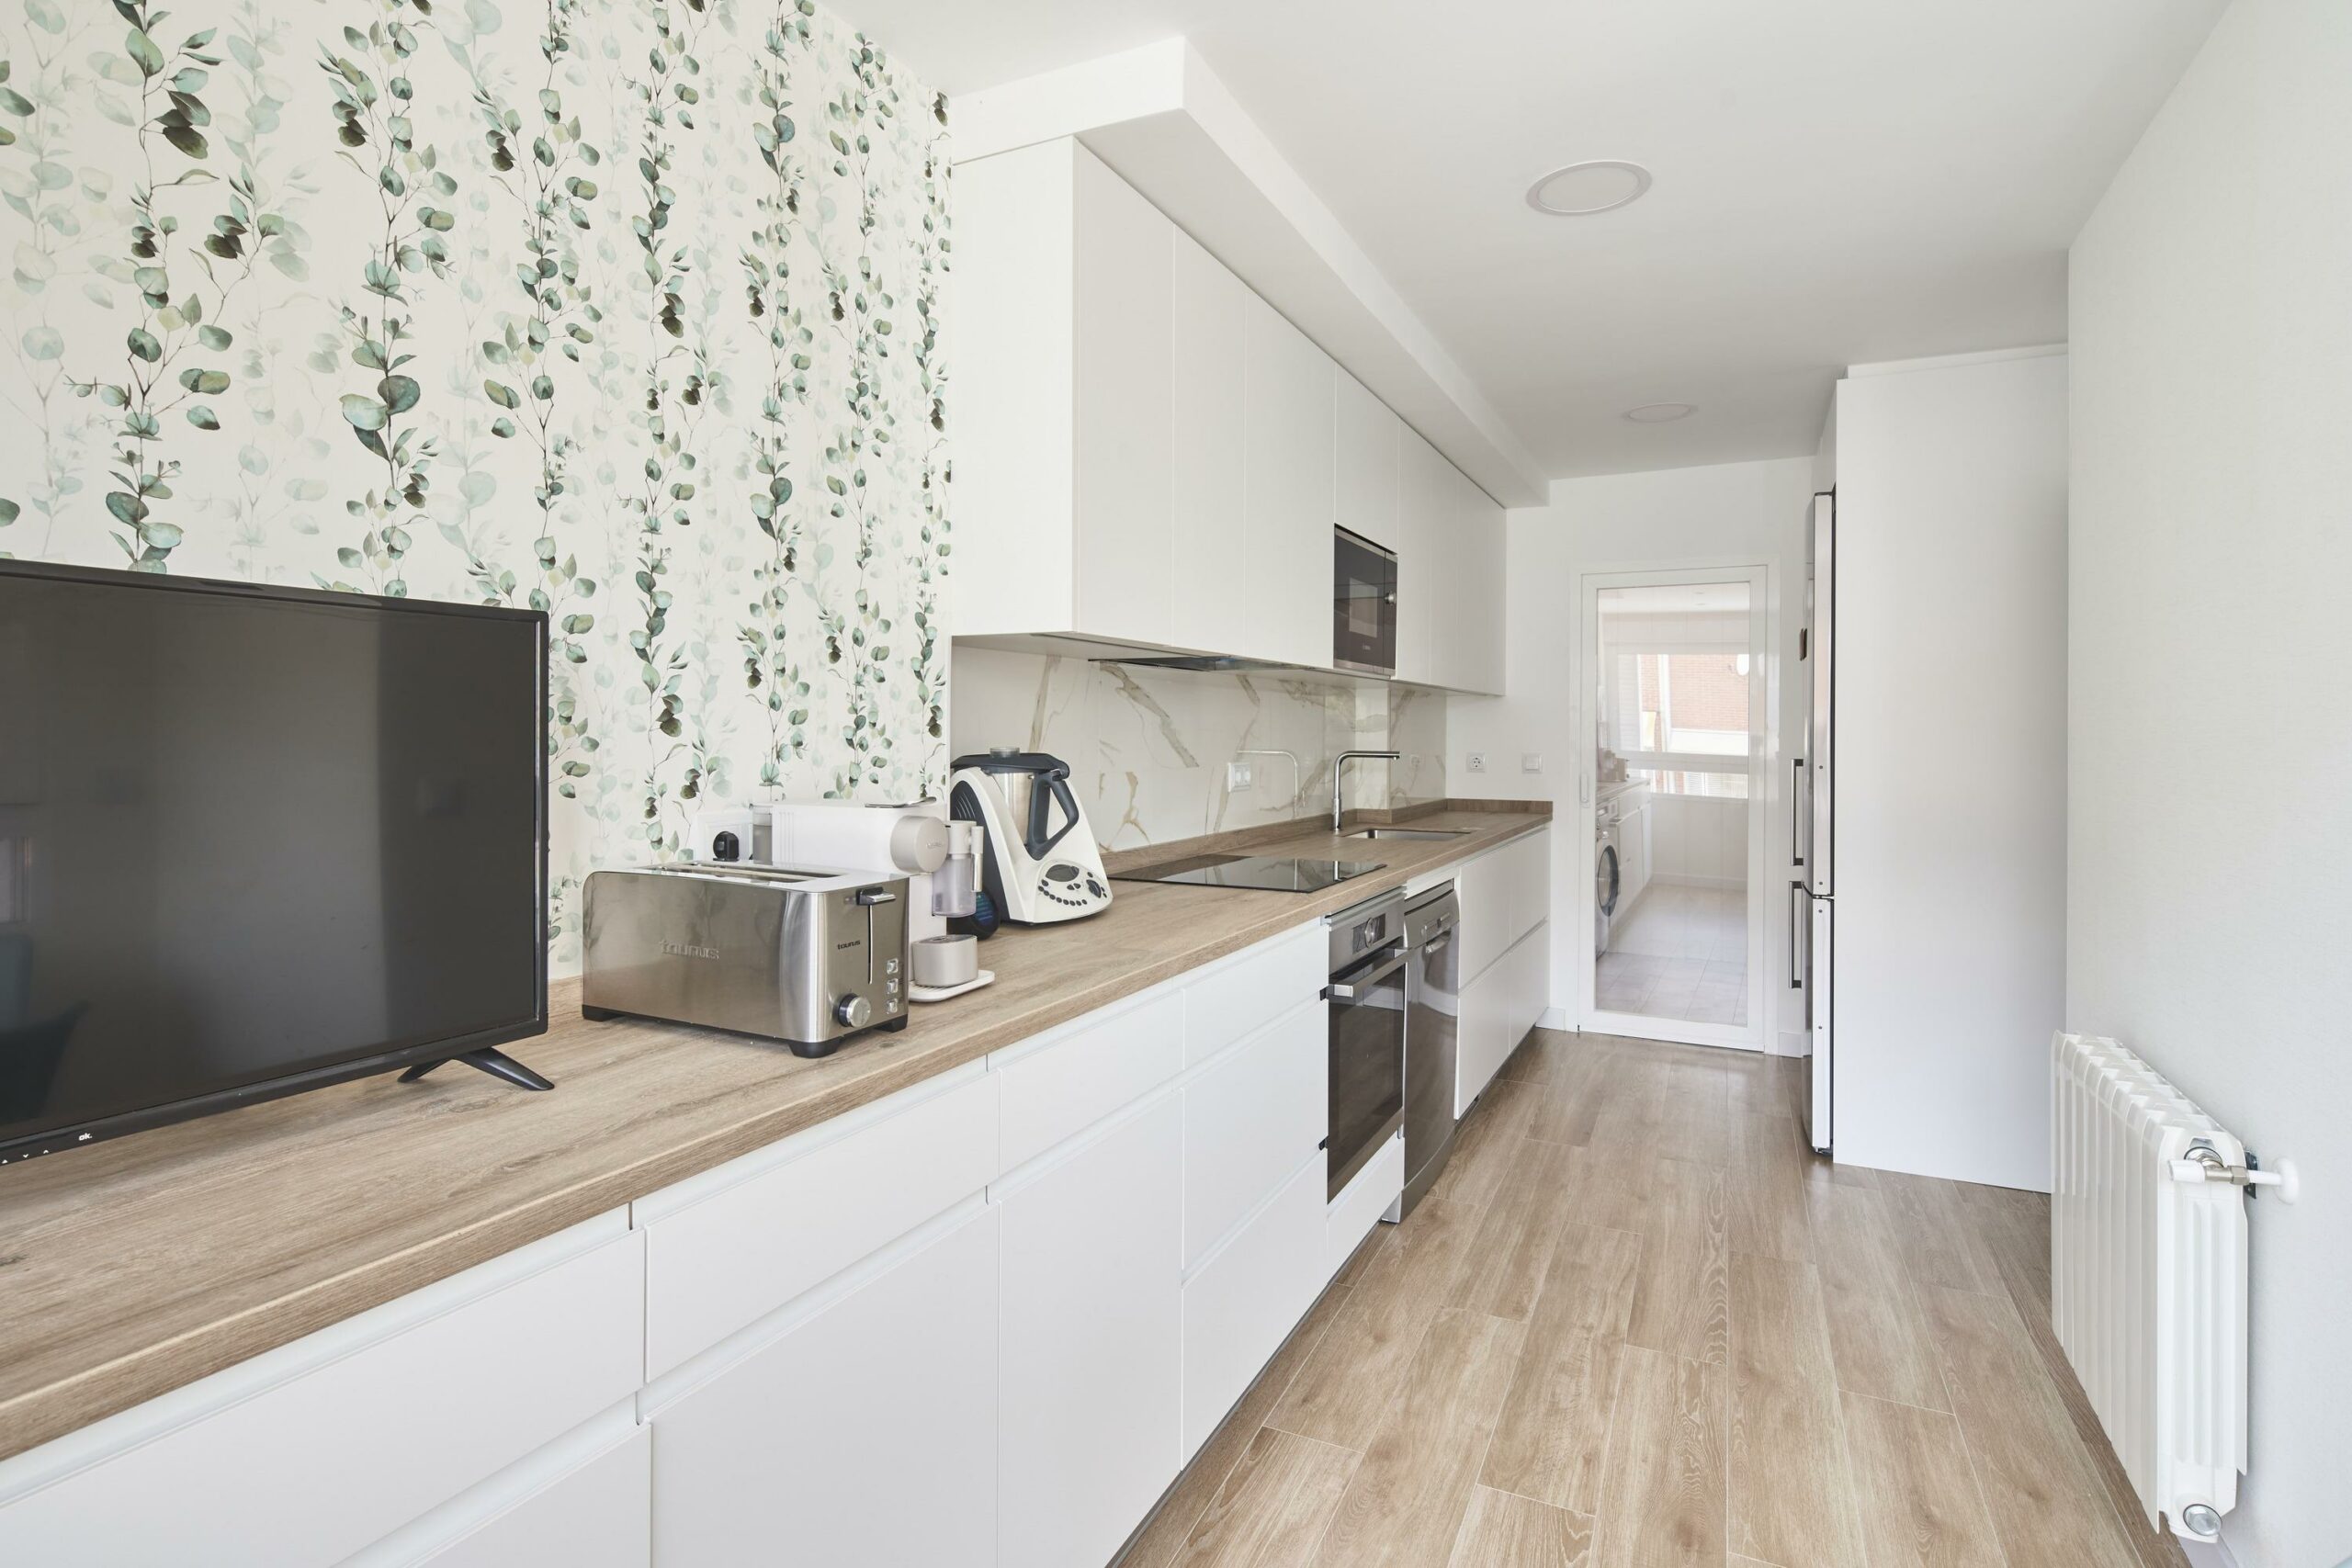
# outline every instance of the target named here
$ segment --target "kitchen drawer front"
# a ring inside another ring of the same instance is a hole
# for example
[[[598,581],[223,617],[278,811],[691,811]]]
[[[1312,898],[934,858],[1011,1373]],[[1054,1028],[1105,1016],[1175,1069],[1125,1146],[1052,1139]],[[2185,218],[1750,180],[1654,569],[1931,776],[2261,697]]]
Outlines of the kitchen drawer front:
[[[1548,831],[1537,831],[1510,841],[1470,861],[1456,870],[1455,883],[1460,907],[1461,977],[1466,982],[1477,977],[1545,915],[1542,904],[1548,902]]]
[[[999,1213],[978,1202],[854,1272],[766,1343],[651,1410],[656,1560],[665,1568],[732,1568],[744,1564],[888,1565],[910,1568],[992,1568],[995,1562]]]
[[[1185,1281],[1183,1288],[1183,1457],[1189,1461],[1287,1337],[1324,1286],[1325,1162],[1319,1150],[1296,1168],[1264,1205]]]
[[[325,1568],[372,1544],[628,1397],[640,1381],[643,1296],[643,1246],[617,1211],[230,1369],[0,1464],[0,1561],[62,1568],[116,1568],[128,1563],[238,1564],[238,1568]]]
[[[1196,1066],[1301,1004],[1318,997],[1329,977],[1328,933],[1319,922],[1285,933],[1226,960],[1184,985],[1185,1012],[1184,1063]]]
[[[1184,1266],[1189,1269],[1308,1156],[1318,1154],[1328,1120],[1328,1003],[1318,1000],[1301,1006],[1211,1065],[1185,1085],[1185,1175]]]
[[[1175,1077],[1184,1062],[1184,998],[1178,990],[1154,992],[1139,1002],[1124,1002],[991,1056],[989,1066],[1002,1082],[1002,1139],[1001,1170],[1012,1170],[1089,1128]]]
[[[1457,1032],[1456,1116],[1465,1113],[1540,1016],[1547,990],[1550,937],[1548,922],[1538,925],[1463,991]]]
[[[573,1436],[597,1438],[578,1455],[567,1454],[571,1438],[514,1468],[529,1475],[501,1476],[489,1489],[503,1493],[495,1503],[462,1498],[345,1562],[341,1568],[649,1568],[651,1559],[651,1431],[635,1421],[631,1405],[609,1413],[616,1419]]]
[[[1401,1132],[1395,1135],[1351,1179],[1342,1191],[1327,1204],[1323,1258],[1325,1280],[1334,1276],[1401,1196],[1404,1178],[1404,1148]]]
[[[1506,846],[1504,850],[1520,857],[1511,885],[1518,900],[1510,927],[1518,938],[1549,920],[1552,836],[1548,829],[1537,830]]]
[[[648,1237],[645,1378],[657,1378],[979,1190],[997,1174],[998,1078],[975,1064],[865,1110],[881,1113],[870,1121],[860,1111],[657,1194],[637,1206],[636,1222]]]

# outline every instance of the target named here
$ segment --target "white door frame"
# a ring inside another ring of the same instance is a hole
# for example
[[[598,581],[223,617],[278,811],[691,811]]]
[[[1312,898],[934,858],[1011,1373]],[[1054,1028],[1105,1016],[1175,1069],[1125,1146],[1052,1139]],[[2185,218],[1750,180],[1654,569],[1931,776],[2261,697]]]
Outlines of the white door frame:
[[[1571,673],[1579,807],[1576,863],[1582,869],[1576,900],[1579,975],[1576,1021],[1578,1030],[1763,1053],[1774,1024],[1764,959],[1770,921],[1766,899],[1770,794],[1779,731],[1777,661],[1779,604],[1774,564],[1766,558],[1736,558],[1711,561],[1621,565],[1584,570],[1579,574]],[[1720,1025],[1604,1010],[1596,1000],[1597,966],[1593,952],[1597,909],[1584,891],[1594,886],[1597,853],[1597,716],[1588,709],[1594,689],[1600,594],[1604,589],[1744,581],[1749,588],[1749,786],[1747,805],[1747,1023]]]

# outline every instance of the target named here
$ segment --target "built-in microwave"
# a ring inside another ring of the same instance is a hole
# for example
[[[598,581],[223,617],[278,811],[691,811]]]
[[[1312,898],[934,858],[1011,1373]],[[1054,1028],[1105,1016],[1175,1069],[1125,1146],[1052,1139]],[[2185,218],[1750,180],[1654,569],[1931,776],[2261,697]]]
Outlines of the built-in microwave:
[[[1343,528],[1335,535],[1335,565],[1333,664],[1340,669],[1385,676],[1393,674],[1396,667],[1397,582],[1396,554]]]

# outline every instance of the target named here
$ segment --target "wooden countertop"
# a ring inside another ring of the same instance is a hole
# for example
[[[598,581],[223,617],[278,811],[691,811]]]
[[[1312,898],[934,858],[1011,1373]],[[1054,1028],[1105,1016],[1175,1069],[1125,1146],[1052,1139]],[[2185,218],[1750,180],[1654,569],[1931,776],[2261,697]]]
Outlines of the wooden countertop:
[[[558,1084],[553,1093],[527,1094],[457,1066],[412,1086],[380,1076],[0,1168],[0,1459],[15,1454],[667,1186],[1442,865],[1545,825],[1542,804],[1528,810],[1457,809],[1414,817],[1413,825],[1470,829],[1450,841],[1343,840],[1322,831],[1251,842],[1250,852],[1383,861],[1385,869],[1312,897],[1120,882],[1112,908],[1091,920],[1001,932],[983,951],[997,983],[964,998],[920,1010],[899,1035],[865,1035],[828,1057],[808,1061],[749,1038],[639,1021],[589,1024],[578,1017],[575,981],[552,987],[550,1032],[509,1049]]]

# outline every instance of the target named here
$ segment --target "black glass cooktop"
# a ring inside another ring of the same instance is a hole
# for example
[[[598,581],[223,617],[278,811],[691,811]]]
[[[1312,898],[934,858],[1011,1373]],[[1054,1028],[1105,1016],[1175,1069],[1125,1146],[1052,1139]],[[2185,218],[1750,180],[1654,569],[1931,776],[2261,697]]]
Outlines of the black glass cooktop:
[[[1186,858],[1115,873],[1114,879],[1232,888],[1317,893],[1351,878],[1382,869],[1385,863],[1320,859],[1212,854]]]

